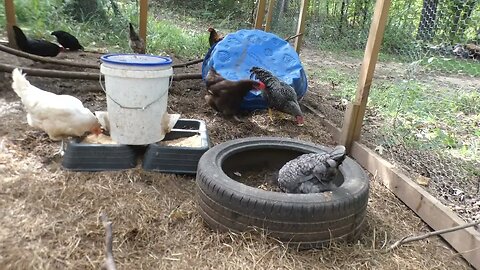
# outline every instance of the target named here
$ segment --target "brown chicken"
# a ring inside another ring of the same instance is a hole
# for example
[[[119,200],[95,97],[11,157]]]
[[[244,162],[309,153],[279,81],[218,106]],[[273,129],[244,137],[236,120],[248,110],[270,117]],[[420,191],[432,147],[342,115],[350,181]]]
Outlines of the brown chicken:
[[[212,27],[208,28],[208,30],[210,32],[209,39],[209,43],[211,47],[216,43],[222,40],[223,40],[224,37],[219,35],[218,32],[213,28]]]
[[[244,97],[250,90],[254,89],[261,90],[265,89],[264,83],[253,80],[245,80],[233,81],[224,79],[212,66],[207,75],[205,81],[206,81],[207,93],[205,97],[206,102],[215,110],[222,113],[225,116],[233,116],[235,120],[240,121],[237,116],[238,112],[240,111],[240,107]]]
[[[144,41],[135,31],[132,24],[130,22],[129,24],[129,44],[133,52],[140,54],[145,54],[145,45]]]
[[[468,51],[471,58],[475,59],[480,60],[480,46],[472,43],[470,43],[465,46]]]

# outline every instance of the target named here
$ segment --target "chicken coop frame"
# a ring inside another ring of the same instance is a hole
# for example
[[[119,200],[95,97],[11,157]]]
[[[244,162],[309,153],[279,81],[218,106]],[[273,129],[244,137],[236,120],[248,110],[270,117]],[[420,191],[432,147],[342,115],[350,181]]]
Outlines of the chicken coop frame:
[[[361,134],[369,93],[388,16],[391,0],[376,0],[374,12],[358,81],[355,100],[348,105],[344,117],[342,128],[337,127],[313,108],[307,108],[321,119],[337,142],[346,146],[351,156],[368,171],[380,179],[385,186],[389,189],[430,226],[435,231],[466,224],[455,213],[422,188],[388,161],[360,142]],[[475,268],[480,269],[480,233],[472,227],[440,235]],[[267,5],[267,0],[258,0],[256,17],[254,28],[267,31],[271,30],[272,12],[267,12],[273,9],[275,0],[269,0]],[[307,11],[309,4],[309,0],[301,0],[300,12],[294,46],[296,51],[300,53],[301,46],[307,18]],[[4,0],[6,15],[8,40],[10,47],[16,47],[14,39],[12,26],[16,24],[15,11],[13,0]],[[147,43],[146,32],[147,26],[148,0],[140,0],[139,34]],[[82,78],[89,79],[98,79],[98,75],[93,74]]]

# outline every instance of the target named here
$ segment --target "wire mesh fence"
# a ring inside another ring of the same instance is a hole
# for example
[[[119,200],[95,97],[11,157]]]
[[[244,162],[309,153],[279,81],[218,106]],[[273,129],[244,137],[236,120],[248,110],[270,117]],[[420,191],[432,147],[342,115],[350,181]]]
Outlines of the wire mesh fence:
[[[480,45],[480,4],[473,0],[458,1],[436,0],[401,0],[392,2],[379,60],[369,98],[368,109],[363,130],[362,140],[373,149],[392,162],[467,221],[480,220]],[[318,79],[320,87],[311,91],[322,95],[327,102],[319,108],[331,120],[340,126],[346,102],[353,99],[360,66],[372,18],[375,0],[335,0],[319,1],[311,0],[308,8],[309,16],[306,34],[306,44],[310,51],[308,58],[316,52],[325,57],[316,59],[330,63],[317,63],[304,57],[306,64],[316,66],[317,70],[310,70],[310,78]],[[295,33],[298,15],[300,1],[294,0],[276,1],[274,15],[278,17],[272,25],[272,32],[286,35]],[[354,69],[344,69],[349,64],[353,65]]]

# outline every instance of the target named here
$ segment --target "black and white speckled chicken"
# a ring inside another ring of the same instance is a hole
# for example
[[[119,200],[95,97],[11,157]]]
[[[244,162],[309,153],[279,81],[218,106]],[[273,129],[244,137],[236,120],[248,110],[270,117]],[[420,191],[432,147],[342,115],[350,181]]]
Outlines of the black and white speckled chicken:
[[[266,87],[264,92],[262,92],[263,96],[267,101],[269,107],[288,114],[294,116],[296,121],[297,125],[303,125],[304,120],[302,111],[298,102],[298,98],[296,93],[293,87],[277,78],[269,71],[259,67],[252,67],[250,71],[251,73],[251,77],[255,77],[265,84]],[[270,118],[271,116],[271,111],[269,110]]]
[[[312,153],[304,154],[294,159],[289,161],[280,169],[278,179],[278,184],[282,191],[289,193],[317,193],[335,189],[336,187],[333,181],[336,174],[338,166],[342,163],[346,156],[346,150],[344,146],[338,145],[330,153]]]

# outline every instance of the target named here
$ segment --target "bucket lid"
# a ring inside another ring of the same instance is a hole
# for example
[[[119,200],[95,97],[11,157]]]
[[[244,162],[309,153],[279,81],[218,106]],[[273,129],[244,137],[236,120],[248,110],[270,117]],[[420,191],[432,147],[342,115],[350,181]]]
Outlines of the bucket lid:
[[[137,54],[108,54],[101,56],[100,60],[104,62],[112,64],[122,65],[141,66],[159,66],[170,65],[173,61],[167,57],[151,55]]]

